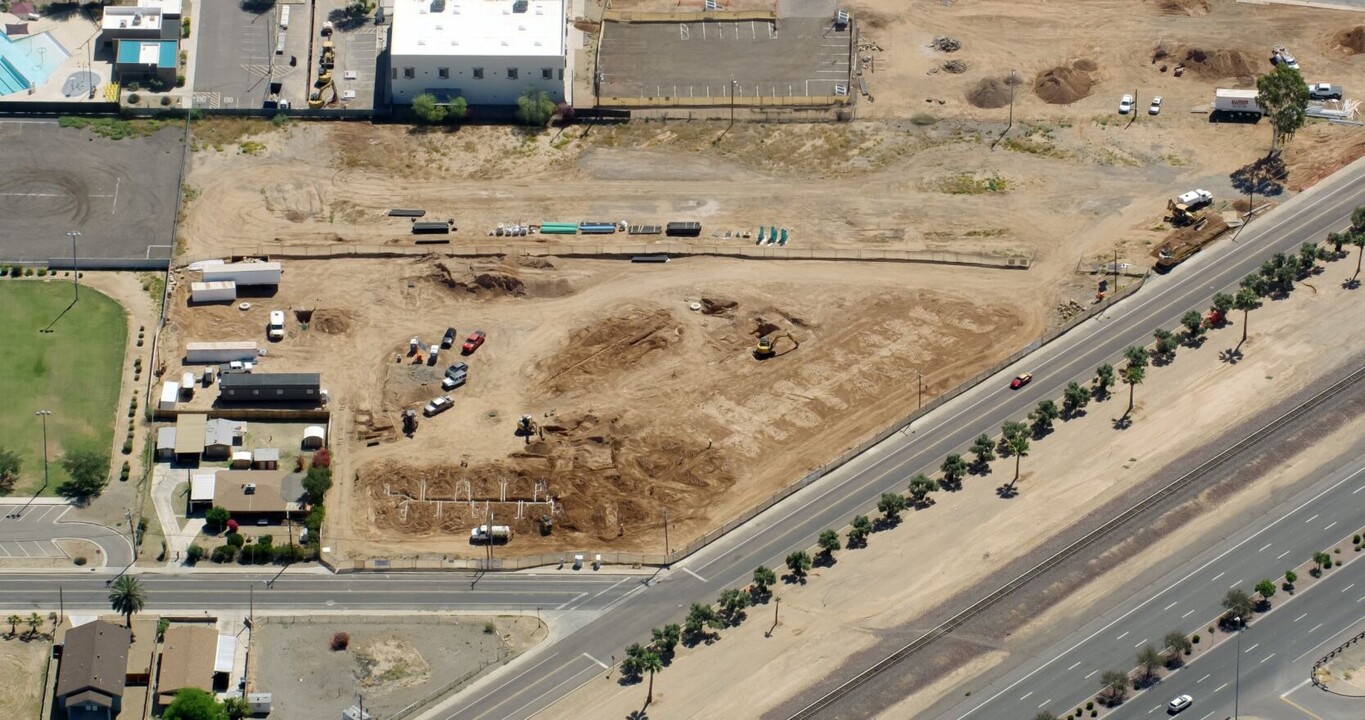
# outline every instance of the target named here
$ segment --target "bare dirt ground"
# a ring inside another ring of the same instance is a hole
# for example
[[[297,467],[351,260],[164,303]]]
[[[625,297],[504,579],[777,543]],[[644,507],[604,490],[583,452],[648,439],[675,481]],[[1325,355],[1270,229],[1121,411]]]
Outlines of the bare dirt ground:
[[[286,717],[333,717],[355,702],[356,692],[364,696],[365,709],[385,717],[467,675],[470,680],[486,667],[508,661],[544,638],[546,629],[533,617],[452,617],[380,618],[295,618],[267,617],[252,635],[251,684],[253,690],[273,693],[276,712]],[[347,632],[350,637],[348,649],[334,652],[329,645],[336,632]]]
[[[263,371],[320,371],[327,386],[355,432],[332,437],[347,465],[338,493],[355,493],[328,539],[336,551],[372,554],[459,552],[472,526],[483,522],[483,503],[471,512],[466,500],[501,499],[500,481],[508,481],[506,505],[495,504],[495,520],[519,531],[514,552],[541,552],[570,548],[660,551],[663,509],[668,508],[673,543],[681,543],[730,518],[913,408],[919,395],[915,371],[923,368],[929,398],[1027,342],[1044,328],[1042,314],[1012,301],[1030,280],[1025,272],[952,268],[790,263],[763,266],[700,258],[653,266],[582,260],[537,267],[428,258],[416,261],[348,260],[287,262],[279,295],[244,312],[231,305],[185,307],[186,284],[177,283],[174,318],[163,341],[174,358],[188,339],[258,337],[270,308],[312,309],[308,331],[291,319],[285,341],[270,344]],[[454,358],[443,355],[437,366],[413,363],[406,346],[414,335],[432,343],[452,324],[464,335],[478,327],[490,340],[469,358],[469,383],[451,392],[455,409],[422,421],[413,439],[398,436],[399,413],[439,395],[439,375]],[[527,507],[517,522],[515,500],[545,499],[542,481],[556,499],[555,532],[539,538],[534,523],[548,507]],[[751,355],[758,336],[776,330],[791,331],[800,348],[783,341],[777,356],[760,362]],[[544,428],[544,437],[518,438],[514,424],[528,413]],[[953,288],[965,281],[988,289],[967,294]],[[390,440],[366,448],[368,436]]]
[[[1358,642],[1337,655],[1333,660],[1325,665],[1319,676],[1322,681],[1335,691],[1346,695],[1365,696],[1365,646]]]
[[[43,678],[46,668],[46,662],[51,650],[51,639],[44,634],[32,640],[25,640],[22,623],[18,635],[9,636],[7,623],[0,639],[0,674],[7,679],[0,688],[0,715],[18,720],[38,720],[43,690]]]
[[[929,397],[1060,322],[1059,306],[1093,299],[1096,282],[1076,267],[1115,256],[1143,267],[1171,229],[1162,220],[1167,197],[1191,187],[1208,187],[1228,211],[1245,188],[1236,171],[1265,152],[1269,127],[1210,123],[1187,109],[1208,102],[1216,86],[1240,86],[1268,68],[1268,36],[1290,45],[1311,77],[1365,87],[1351,13],[1193,1],[1098,0],[1076,14],[1047,3],[893,3],[877,0],[854,8],[875,57],[874,100],[859,105],[859,122],[822,125],[643,121],[621,126],[577,126],[534,135],[513,127],[414,128],[352,124],[291,124],[281,130],[201,121],[180,240],[190,260],[279,245],[412,245],[406,220],[384,216],[389,208],[424,208],[428,219],[455,219],[454,244],[541,245],[545,238],[489,238],[495,224],[547,221],[703,222],[700,243],[739,246],[754,242],[724,235],[774,224],[792,229],[792,247],[885,248],[1034,256],[1032,269],[1017,274],[919,266],[781,265],[721,261],[673,262],[666,271],[557,260],[542,267],[506,261],[466,263],[438,258],[290,264],[280,297],[245,312],[217,307],[173,310],[173,341],[258,337],[271,303],[317,312],[312,329],[271,347],[266,369],[320,370],[343,411],[340,478],[331,520],[332,539],[375,555],[452,551],[450,540],[483,514],[472,498],[540,499],[544,480],[563,514],[553,539],[531,541],[532,524],[546,508],[522,506],[514,552],[570,548],[657,549],[664,506],[684,539],[722,521],[908,410],[915,395],[913,368],[930,367]],[[440,370],[392,362],[413,334],[431,341],[448,325],[489,330],[491,343],[471,359],[471,383],[455,392],[456,409],[424,423],[415,440],[395,442],[398,411],[434,397]],[[1365,151],[1355,129],[1315,124],[1296,135],[1279,178],[1261,185],[1256,198],[1304,188]],[[761,322],[793,330],[804,344],[796,353],[759,364],[745,354]],[[1167,96],[1163,114],[1127,120],[1114,113],[1119,93]],[[520,414],[531,413],[548,431],[528,446],[509,431]],[[1014,127],[994,150],[990,144],[1005,127],[1011,66],[1016,72]],[[736,301],[736,309],[713,316],[684,309],[704,298]],[[652,236],[552,238],[580,245],[649,242]],[[954,54],[925,47],[938,34],[963,42]],[[948,58],[966,62],[966,72],[927,72]],[[356,438],[382,441],[362,450]]]
[[[936,602],[987,576],[1052,536],[1057,526],[1127,492],[1171,460],[1312,383],[1338,363],[1360,355],[1365,343],[1339,337],[1341,323],[1365,317],[1354,291],[1343,290],[1339,283],[1354,271],[1353,261],[1331,263],[1313,282],[1319,293],[1301,286],[1288,300],[1271,302],[1251,315],[1251,338],[1235,364],[1222,359],[1241,336],[1236,325],[1214,332],[1200,348],[1182,348],[1172,365],[1152,369],[1137,394],[1136,418],[1129,428],[1117,431],[1114,422],[1127,406],[1121,395],[1091,406],[1084,418],[1061,424],[1024,459],[1020,495],[1001,501],[994,489],[1011,476],[1012,460],[1000,460],[990,476],[966,478],[964,491],[938,494],[933,508],[911,513],[898,529],[874,535],[867,550],[840,552],[835,567],[816,570],[807,586],[782,586],[781,625],[770,639],[762,635],[770,626],[764,607],[752,611],[757,617],[725,633],[717,645],[682,652],[656,685],[651,718],[715,717],[742,706],[747,716],[758,717],[815,682],[847,658],[872,646],[889,628],[904,627]],[[1233,512],[1261,501],[1285,482],[1310,475],[1360,432],[1359,419],[1261,481],[1232,497],[1198,500],[1200,512]],[[549,717],[620,717],[640,708],[641,688],[596,679],[553,709]],[[999,646],[972,643],[969,666],[898,705],[888,717],[912,717],[938,700],[941,692],[1004,659],[1042,625],[1035,623]],[[1073,617],[1089,601],[1126,582],[1141,565],[1164,556],[1157,547],[1144,558],[1100,579],[1045,618]],[[728,682],[739,667],[749,673],[744,684]],[[1305,353],[1314,353],[1322,361],[1304,365]]]

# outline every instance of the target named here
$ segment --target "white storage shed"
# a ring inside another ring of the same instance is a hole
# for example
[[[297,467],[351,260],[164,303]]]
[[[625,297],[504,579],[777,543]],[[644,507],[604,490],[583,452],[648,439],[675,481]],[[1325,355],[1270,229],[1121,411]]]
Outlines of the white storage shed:
[[[222,302],[229,302],[237,299],[236,281],[216,281],[212,282],[191,282],[191,301],[197,303]]]
[[[166,381],[163,386],[158,408],[165,410],[174,408],[179,398],[180,384],[172,381]]]
[[[304,431],[302,444],[305,449],[318,449],[325,446],[325,428],[322,426],[307,426]]]

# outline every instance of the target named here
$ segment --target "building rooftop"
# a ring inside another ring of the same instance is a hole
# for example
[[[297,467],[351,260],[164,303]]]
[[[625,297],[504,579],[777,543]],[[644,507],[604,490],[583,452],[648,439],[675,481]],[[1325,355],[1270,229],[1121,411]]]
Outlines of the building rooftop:
[[[286,501],[283,490],[286,472],[278,470],[240,471],[223,470],[218,472],[216,479],[213,504],[227,510],[231,513],[282,513],[299,509],[298,498]],[[248,485],[253,486],[248,493]]]
[[[175,626],[165,631],[156,690],[159,704],[169,704],[177,691],[188,688],[196,688],[212,693],[218,641],[218,633],[214,628],[205,626]]]
[[[207,415],[201,414],[182,414],[177,417],[174,450],[175,454],[199,454],[204,451],[206,434]]]
[[[172,426],[166,426],[158,428],[157,443],[157,450],[169,450],[174,448],[176,435],[176,429]]]
[[[196,471],[191,473],[191,485],[190,502],[212,502],[215,496],[216,474],[211,471]]]
[[[544,56],[559,57],[565,55],[566,14],[563,0],[394,0],[390,53],[395,56]]]
[[[317,387],[320,383],[320,375],[316,373],[240,373],[236,374],[225,374],[220,377],[220,386],[226,388],[279,387]]]
[[[178,46],[176,40],[139,40],[119,39],[117,46],[116,64],[133,64],[155,66],[164,68],[176,67]]]
[[[158,7],[128,6],[104,6],[102,20],[102,29],[106,30],[117,29],[136,29],[159,30],[162,22],[162,9]]]
[[[57,697],[72,696],[79,692],[81,702],[92,702],[110,708],[112,698],[123,696],[131,634],[127,628],[97,620],[68,630],[65,637],[56,690]]]
[[[210,420],[206,423],[205,446],[212,446],[219,445],[230,446],[234,445],[236,437],[240,434],[243,423],[227,419],[218,418]]]

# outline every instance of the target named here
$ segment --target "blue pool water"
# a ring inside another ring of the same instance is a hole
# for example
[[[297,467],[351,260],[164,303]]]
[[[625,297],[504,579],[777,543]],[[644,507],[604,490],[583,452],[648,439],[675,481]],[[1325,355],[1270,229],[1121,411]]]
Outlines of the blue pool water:
[[[40,86],[47,82],[52,73],[71,55],[46,32],[14,40],[0,33],[0,96],[27,90],[31,85]]]

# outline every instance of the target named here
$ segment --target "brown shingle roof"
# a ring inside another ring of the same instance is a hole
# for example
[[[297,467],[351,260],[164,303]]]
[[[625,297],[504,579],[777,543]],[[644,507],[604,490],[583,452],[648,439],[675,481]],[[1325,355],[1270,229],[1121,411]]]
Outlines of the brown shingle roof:
[[[287,472],[276,470],[246,471],[230,471],[224,470],[218,472],[215,484],[213,504],[227,510],[231,513],[277,513],[282,515],[286,510],[297,510],[297,503],[289,503],[283,498],[282,482]],[[245,487],[250,484],[255,486],[253,492],[248,493]]]
[[[127,628],[98,620],[66,631],[59,672],[56,695],[61,698],[81,693],[85,701],[92,701],[94,697],[85,697],[84,691],[93,690],[105,699],[98,704],[109,705],[111,698],[123,696],[128,652],[131,636]]]
[[[173,699],[176,691],[187,688],[197,688],[211,693],[218,638],[217,630],[209,627],[179,626],[169,628],[164,635],[159,674],[157,682],[158,703],[169,704]]]

